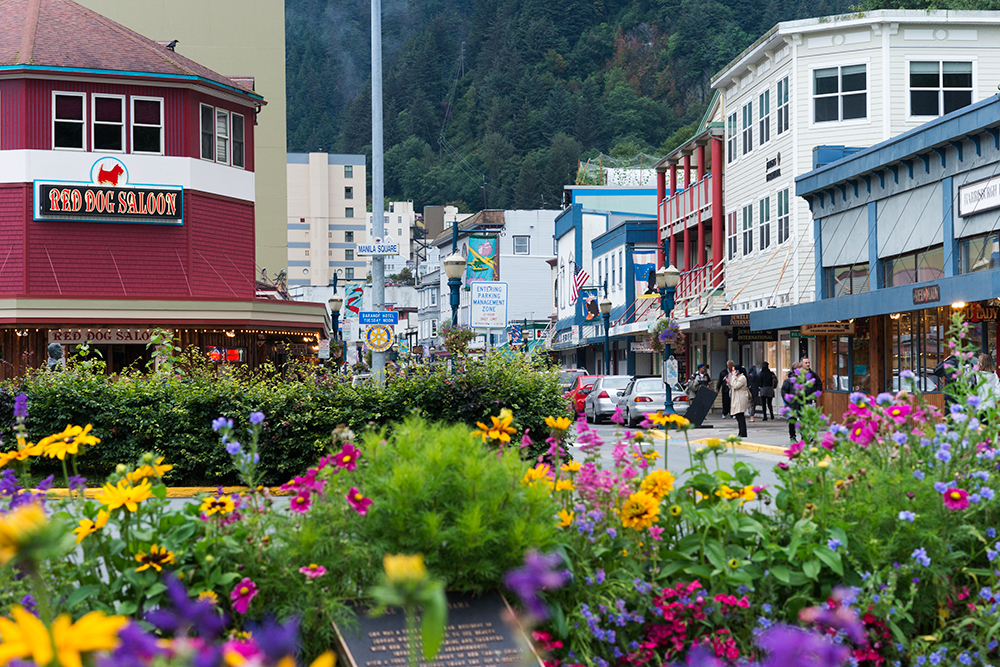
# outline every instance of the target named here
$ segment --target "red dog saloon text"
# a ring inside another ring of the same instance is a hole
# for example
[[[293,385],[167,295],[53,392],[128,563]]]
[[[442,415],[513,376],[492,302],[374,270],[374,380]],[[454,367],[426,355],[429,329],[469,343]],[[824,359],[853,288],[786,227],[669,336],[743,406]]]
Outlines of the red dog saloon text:
[[[109,189],[85,187],[66,187],[43,185],[41,189],[42,207],[42,214],[65,214],[70,213],[78,215],[101,216],[165,218],[175,219],[180,217],[180,193],[174,190],[116,189]]]

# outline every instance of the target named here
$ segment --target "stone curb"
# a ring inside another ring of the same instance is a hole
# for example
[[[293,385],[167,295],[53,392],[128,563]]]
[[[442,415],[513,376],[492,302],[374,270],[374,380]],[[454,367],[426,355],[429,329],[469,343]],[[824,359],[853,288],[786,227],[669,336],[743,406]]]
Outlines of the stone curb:
[[[757,452],[781,456],[785,454],[786,449],[780,446],[746,442],[745,441],[730,443],[723,440],[723,445],[732,448]],[[709,438],[704,438],[697,440],[691,440],[692,444],[707,445]]]

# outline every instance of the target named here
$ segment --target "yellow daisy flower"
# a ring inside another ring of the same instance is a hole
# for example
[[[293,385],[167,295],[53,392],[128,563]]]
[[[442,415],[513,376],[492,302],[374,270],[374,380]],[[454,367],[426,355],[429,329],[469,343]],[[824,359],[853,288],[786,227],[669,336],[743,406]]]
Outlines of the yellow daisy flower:
[[[630,495],[623,505],[620,513],[623,526],[637,530],[645,529],[657,521],[659,510],[659,500],[645,491],[640,490]]]
[[[152,496],[152,487],[148,480],[143,480],[139,486],[132,486],[127,484],[126,480],[121,480],[114,486],[107,482],[95,497],[100,503],[107,506],[109,512],[124,506],[131,512],[137,511],[139,503]]]
[[[48,521],[46,513],[38,503],[30,503],[19,507],[5,515],[0,515],[0,566],[5,565],[17,556],[21,549],[29,543],[33,537],[47,525]]]
[[[223,514],[228,514],[235,511],[235,503],[229,495],[218,497],[209,497],[204,500],[199,509],[203,513],[209,516],[216,513]]]
[[[134,471],[127,474],[126,479],[133,484],[143,479],[153,477],[158,478],[162,478],[165,473],[173,469],[174,466],[170,464],[162,464],[165,457],[159,457],[154,461],[152,465],[148,464],[141,466]]]
[[[175,563],[175,555],[164,547],[154,544],[150,547],[149,554],[141,552],[135,555],[134,559],[142,565],[136,568],[136,572],[140,572],[153,567],[157,572],[161,572],[163,565]]]
[[[566,472],[574,473],[580,470],[581,464],[577,461],[572,461],[561,465],[560,470]]]
[[[550,416],[545,419],[546,425],[553,429],[563,431],[567,430],[573,422],[568,417],[561,417],[555,418]]]
[[[573,491],[575,488],[571,480],[560,480],[555,483],[555,491]]]
[[[505,443],[511,441],[511,435],[517,431],[511,426],[512,416],[508,411],[502,411],[501,417],[491,416],[490,419],[492,423],[489,426],[481,422],[477,422],[478,430],[471,432],[475,435],[481,436],[484,442],[488,439],[498,440]]]
[[[386,578],[389,582],[394,584],[419,582],[425,579],[428,575],[422,554],[408,555],[396,555],[384,554],[383,562]]]
[[[574,513],[563,509],[558,512],[558,517],[560,518],[560,522],[558,523],[558,527],[567,527],[573,523],[574,517]]]
[[[77,528],[71,531],[77,534],[76,543],[79,544],[87,536],[96,532],[107,524],[109,513],[102,509],[98,513],[96,520],[92,521],[88,519],[81,519]]]
[[[659,470],[654,470],[641,482],[640,488],[659,500],[665,497],[674,487],[675,478],[669,471]]]

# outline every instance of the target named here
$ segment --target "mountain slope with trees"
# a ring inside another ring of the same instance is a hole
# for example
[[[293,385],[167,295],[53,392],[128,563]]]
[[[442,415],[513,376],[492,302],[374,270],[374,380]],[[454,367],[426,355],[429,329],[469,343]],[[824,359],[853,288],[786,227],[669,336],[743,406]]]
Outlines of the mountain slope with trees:
[[[692,131],[709,101],[709,78],[778,21],[845,12],[847,0],[768,0],[573,0],[386,0],[383,5],[385,201],[412,199],[418,211],[425,205],[454,203],[466,211],[488,208],[559,208],[563,184],[573,182],[579,160],[604,154],[630,156],[640,152],[660,154],[673,148]],[[369,4],[361,0],[286,0],[288,150],[370,154],[371,134]]]

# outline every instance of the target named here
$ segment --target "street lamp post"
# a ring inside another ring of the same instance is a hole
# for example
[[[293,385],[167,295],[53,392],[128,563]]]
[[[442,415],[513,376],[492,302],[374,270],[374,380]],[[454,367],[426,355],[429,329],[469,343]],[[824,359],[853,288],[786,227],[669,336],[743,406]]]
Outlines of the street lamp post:
[[[339,318],[343,303],[343,298],[338,295],[334,294],[328,301],[331,313],[333,340],[342,340],[339,329]]]
[[[610,313],[612,309],[612,303],[609,299],[606,292],[604,299],[600,302],[599,307],[603,317],[604,325],[604,336],[605,340],[604,349],[604,375],[610,375],[610,337],[609,333],[610,325]]]
[[[458,326],[458,310],[460,301],[459,294],[459,288],[461,284],[461,276],[465,273],[466,261],[458,252],[454,252],[443,260],[444,270],[448,278],[448,284],[450,288],[450,303],[452,311],[452,326]]]
[[[675,291],[680,278],[680,271],[672,264],[668,267],[661,268],[655,275],[657,285],[660,291],[661,299],[661,306],[668,321],[675,304]],[[664,414],[671,414],[675,412],[672,399],[672,388],[665,381],[665,397]],[[672,347],[669,343],[664,345],[664,364],[672,353]]]

